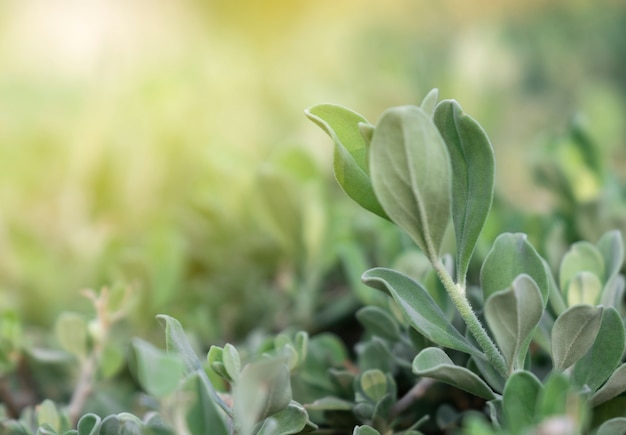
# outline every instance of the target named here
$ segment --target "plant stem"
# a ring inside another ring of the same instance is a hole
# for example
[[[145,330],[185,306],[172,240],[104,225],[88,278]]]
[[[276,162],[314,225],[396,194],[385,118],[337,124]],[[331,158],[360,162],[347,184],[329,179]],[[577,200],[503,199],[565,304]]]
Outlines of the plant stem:
[[[465,322],[469,330],[485,353],[489,362],[500,374],[506,378],[508,377],[508,370],[504,358],[486,331],[477,317],[465,295],[465,288],[458,285],[454,282],[444,265],[438,257],[433,257],[431,262],[439,278],[453,302],[462,318]]]

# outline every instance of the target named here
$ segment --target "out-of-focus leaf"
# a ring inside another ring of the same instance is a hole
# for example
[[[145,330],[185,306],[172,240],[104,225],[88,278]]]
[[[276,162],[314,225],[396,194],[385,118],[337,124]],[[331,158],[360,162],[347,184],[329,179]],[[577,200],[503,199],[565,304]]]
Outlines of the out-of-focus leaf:
[[[317,427],[308,420],[308,415],[304,407],[297,402],[291,401],[288,407],[282,410],[265,420],[265,421],[256,435],[287,435],[300,433],[308,424]]]
[[[544,386],[537,403],[537,410],[540,414],[539,418],[546,418],[555,415],[562,415],[566,414],[567,409],[567,399],[570,389],[570,382],[568,376],[562,373],[552,373],[547,380],[544,381]]]
[[[610,307],[603,310],[601,325],[594,343],[590,350],[576,363],[572,375],[572,382],[576,385],[580,386],[587,385],[593,393],[603,384],[613,372],[619,364],[625,349],[625,336],[624,325],[618,312],[614,308]]]
[[[423,350],[416,356],[413,362],[413,372],[420,376],[429,377],[452,385],[458,388],[485,399],[490,400],[495,399],[496,396],[486,383],[475,374],[469,370],[463,367],[455,365],[453,361],[441,349],[432,347]]]
[[[393,319],[394,318],[381,308],[373,306],[368,306],[361,309],[355,314],[360,323],[370,332],[382,338],[393,341],[397,341],[401,339],[398,323]]]
[[[361,374],[359,378],[359,389],[371,402],[377,402],[382,399],[384,395],[388,393],[388,385],[387,378],[382,371],[374,369],[375,370],[368,370]]]
[[[492,146],[484,130],[475,120],[463,112],[459,104],[453,100],[445,100],[438,105],[434,113],[434,121],[448,149],[452,166],[452,212],[456,238],[457,252],[457,280],[464,285],[468,267],[477,241],[490,210],[494,191],[495,159]]]
[[[434,88],[425,96],[420,105],[420,106],[425,113],[433,118],[438,101],[438,89]]]
[[[51,429],[56,432],[60,430],[61,420],[56,406],[54,402],[46,398],[37,408],[37,422],[39,426],[43,426],[45,424],[49,425]]]
[[[97,435],[99,432],[100,424],[102,420],[98,415],[91,413],[82,416],[79,420],[77,424],[77,429],[78,435]]]
[[[603,235],[596,245],[603,258],[605,267],[605,276],[599,278],[604,278],[605,281],[608,281],[619,273],[624,261],[624,249],[622,235],[619,230],[614,230],[608,232]]]
[[[534,248],[528,241],[526,234],[516,233],[517,234],[507,233],[501,235],[496,239],[492,248],[485,259],[480,274],[480,278],[485,300],[495,292],[509,288],[517,276],[521,274],[527,274],[535,281],[541,294],[544,308],[547,303],[549,295],[549,285],[545,267],[542,259]]]
[[[363,273],[362,279],[366,284],[390,293],[401,309],[413,327],[430,340],[442,346],[462,351],[480,358],[485,358],[484,354],[466,340],[450,322],[425,289],[418,283],[405,275],[390,269],[376,268]]]
[[[524,274],[517,277],[509,289],[494,293],[488,298],[485,304],[485,317],[494,337],[508,364],[509,374],[517,369],[523,368],[524,362],[533,333],[540,321],[543,313],[543,306],[542,297],[536,284],[530,276]]]
[[[602,290],[602,284],[599,279],[594,273],[586,271],[576,273],[570,280],[566,292],[566,298],[569,306],[581,304],[595,305],[600,297]]]
[[[229,435],[225,421],[209,395],[207,390],[204,386],[201,378],[197,374],[193,374],[185,380],[184,387],[185,391],[192,393],[193,403],[187,412],[185,417],[189,431],[193,434],[209,433],[212,435]]]
[[[310,404],[306,404],[306,409],[314,411],[331,411],[335,410],[340,411],[348,411],[352,409],[354,403],[346,400],[333,397],[324,397],[326,398],[319,399]]]
[[[563,312],[556,320],[553,327],[551,340],[552,344],[552,355],[555,371],[562,371],[569,367],[586,354],[592,346],[596,338],[601,325],[601,321],[604,309],[601,307],[595,307],[587,305],[576,305]]]
[[[511,433],[518,434],[528,427],[535,423],[537,401],[543,389],[540,381],[531,372],[525,371],[517,371],[508,379],[504,390],[502,402],[505,426]]]
[[[615,397],[625,391],[626,391],[626,363],[619,366],[611,375],[604,385],[594,393],[591,399],[591,404],[595,407]]]
[[[368,121],[356,112],[340,106],[328,104],[324,104],[311,107],[305,111],[306,116],[323,129],[333,140],[335,145],[334,154],[334,170],[336,179],[346,194],[364,208],[388,220],[388,218],[374,192],[370,178],[370,173],[368,159],[368,143],[361,133],[359,124],[363,123],[369,125]]]
[[[431,260],[438,257],[451,212],[451,167],[447,148],[439,132],[431,119],[421,108],[413,106],[402,106],[389,109],[384,112],[376,126],[370,147],[370,175],[375,194],[389,218],[409,235]]]
[[[62,348],[68,352],[79,358],[84,358],[87,352],[87,324],[83,316],[76,313],[68,312],[62,312],[58,318],[55,325],[55,334],[58,341]]]
[[[135,354],[137,377],[140,384],[148,394],[158,397],[162,397],[173,392],[184,376],[185,369],[181,360],[176,354],[169,354],[157,348],[151,344],[138,338],[134,338],[132,343]]]
[[[616,275],[608,281],[605,286],[602,292],[600,299],[600,304],[607,307],[615,307],[618,311],[621,310],[624,303],[624,293],[626,286],[623,275]]]
[[[560,266],[559,281],[562,291],[568,289],[570,281],[578,272],[587,271],[593,273],[599,278],[605,277],[605,267],[601,252],[592,244],[585,241],[581,241],[573,244],[565,255]]]
[[[353,431],[352,435],[380,435],[380,432],[379,432],[375,429],[369,426],[356,426]]]
[[[594,435],[615,435],[622,434],[626,433],[626,417],[617,417],[606,421],[598,428]]]
[[[134,415],[127,413],[122,413],[115,415],[111,415],[107,417],[101,422],[100,435],[143,435],[143,429],[144,425],[142,421]]]

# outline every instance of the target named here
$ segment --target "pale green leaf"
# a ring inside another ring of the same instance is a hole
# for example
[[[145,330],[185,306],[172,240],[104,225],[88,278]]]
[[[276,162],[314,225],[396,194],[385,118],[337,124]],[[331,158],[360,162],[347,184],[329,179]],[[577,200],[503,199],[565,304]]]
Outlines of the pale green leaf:
[[[622,235],[619,230],[615,230],[607,232],[603,235],[596,245],[603,258],[605,267],[605,276],[599,278],[604,278],[605,281],[608,281],[619,273],[622,267],[624,260],[624,249]]]
[[[291,401],[288,407],[266,419],[256,435],[287,435],[300,433],[308,423],[312,425],[308,419],[308,415],[304,407],[297,402]]]
[[[432,260],[439,256],[439,252],[451,213],[451,169],[449,155],[442,137],[431,119],[421,108],[413,106],[403,106],[389,109],[383,113],[375,129],[370,148],[370,174],[375,194],[390,219],[407,233],[428,256]]]
[[[360,309],[356,314],[357,318],[367,331],[382,338],[393,341],[399,341],[401,338],[399,326],[397,321],[393,317],[380,307],[368,306]]]
[[[359,378],[359,386],[364,395],[373,402],[377,402],[382,399],[384,395],[388,393],[388,385],[387,378],[381,370],[374,369],[372,370],[368,370],[361,374]]]
[[[542,298],[536,283],[530,276],[524,274],[517,277],[509,289],[494,293],[488,298],[485,304],[485,317],[495,339],[507,362],[509,371],[523,368],[524,362],[533,333],[540,321],[543,313],[543,307]]]
[[[484,381],[474,373],[463,367],[455,365],[445,352],[438,348],[431,347],[423,350],[417,355],[413,361],[413,372],[420,376],[432,378],[451,385],[487,400],[495,399],[496,395]]]
[[[379,432],[375,429],[369,426],[356,426],[353,431],[352,435],[380,435],[380,432]]]
[[[467,271],[472,254],[491,207],[494,189],[495,159],[493,149],[487,135],[479,124],[472,118],[463,112],[459,104],[453,100],[445,100],[438,104],[434,114],[434,121],[447,146],[452,166],[452,212],[457,244],[457,276],[459,282],[464,283]]]
[[[594,343],[590,350],[576,363],[572,375],[572,382],[579,386],[587,385],[594,393],[613,372],[619,364],[625,349],[625,334],[623,322],[618,312],[612,306],[604,309],[602,316],[601,325]]]
[[[405,275],[391,269],[375,268],[364,273],[362,279],[366,284],[384,291],[388,291],[397,303],[411,325],[413,327],[431,341],[444,347],[455,349],[485,359],[484,354],[469,342],[458,331],[450,322],[445,315],[426,290],[418,283]]]
[[[438,101],[438,89],[434,88],[425,96],[420,105],[423,111],[430,116],[433,117]]]
[[[375,195],[370,178],[368,158],[368,142],[361,133],[362,128],[359,124],[369,125],[366,119],[354,111],[337,105],[327,104],[312,106],[305,111],[306,116],[323,129],[333,140],[335,145],[334,156],[334,170],[336,179],[346,194],[364,208],[388,220],[388,218]]]
[[[591,405],[594,407],[599,405],[609,400],[626,391],[626,363],[619,366],[611,375],[604,385],[594,393],[591,399]]]
[[[522,274],[527,274],[534,280],[538,287],[542,297],[544,308],[548,300],[550,289],[547,275],[543,260],[534,248],[528,241],[526,235],[521,233],[503,233],[496,239],[492,248],[485,259],[480,274],[480,278],[485,300],[495,292],[509,288],[516,277]]]
[[[157,348],[151,344],[138,338],[134,338],[132,344],[135,353],[136,371],[137,379],[144,390],[151,395],[158,397],[162,397],[173,392],[184,376],[185,370],[183,363],[176,354],[169,354]]]
[[[585,241],[581,241],[573,244],[564,256],[560,266],[559,279],[560,287],[564,292],[569,286],[569,282],[578,273],[584,271],[590,272],[602,279],[605,275],[605,271],[604,260],[599,250],[592,244]]]
[[[66,351],[79,358],[85,358],[87,351],[87,323],[84,318],[79,314],[71,312],[64,312],[59,315],[55,324],[55,335],[61,347]]]
[[[580,304],[596,305],[602,292],[602,284],[599,279],[594,273],[586,271],[576,273],[570,280],[566,292],[566,298],[569,306]]]
[[[592,346],[600,329],[602,316],[604,309],[601,307],[595,307],[588,305],[576,305],[563,312],[556,320],[552,329],[552,335],[551,339],[552,349],[552,356],[555,371],[562,371],[568,368],[586,354]]]
[[[202,378],[195,372],[185,380],[184,387],[186,393],[190,393],[193,403],[186,413],[185,418],[190,433],[194,434],[209,433],[212,435],[229,435],[227,425],[222,416],[222,415],[213,402],[208,391],[204,386]]]
[[[541,393],[543,389],[541,382],[531,372],[525,371],[516,371],[507,381],[503,394],[502,403],[505,427],[513,434],[521,433],[524,429],[534,424],[536,416],[536,407]]]
[[[593,435],[621,435],[626,433],[626,417],[615,417],[604,422],[598,429]]]

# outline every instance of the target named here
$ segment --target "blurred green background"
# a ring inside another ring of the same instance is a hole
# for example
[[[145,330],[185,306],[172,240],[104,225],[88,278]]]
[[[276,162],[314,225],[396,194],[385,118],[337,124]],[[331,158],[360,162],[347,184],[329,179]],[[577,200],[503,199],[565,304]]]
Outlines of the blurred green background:
[[[145,334],[160,330],[153,315],[164,312],[177,317],[206,343],[239,339],[254,328],[279,330],[292,323],[313,330],[330,324],[373,295],[356,285],[360,272],[373,265],[389,266],[408,245],[394,229],[351,204],[332,180],[332,143],[302,115],[306,107],[328,101],[354,108],[373,122],[389,105],[418,104],[431,87],[438,87],[442,98],[454,98],[485,127],[496,149],[498,197],[494,219],[484,236],[487,245],[501,229],[533,231],[532,221],[507,220],[507,210],[520,210],[532,217],[558,213],[559,198],[534,182],[535,167],[547,162],[564,163],[577,200],[600,197],[606,179],[580,176],[588,164],[578,153],[544,152],[567,142],[570,119],[577,119],[597,151],[604,173],[613,173],[612,183],[622,186],[626,157],[626,5],[621,1],[503,1],[350,0],[332,1],[118,0],[3,0],[0,4],[0,311],[17,311],[26,324],[48,328],[60,311],[90,309],[78,292],[85,287],[132,286],[136,294],[130,330]],[[543,237],[546,225],[542,224],[535,237]]]

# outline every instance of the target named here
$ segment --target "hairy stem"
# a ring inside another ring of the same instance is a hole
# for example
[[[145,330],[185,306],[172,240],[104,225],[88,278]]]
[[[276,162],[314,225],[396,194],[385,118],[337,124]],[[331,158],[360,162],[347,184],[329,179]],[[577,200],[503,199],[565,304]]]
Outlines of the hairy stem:
[[[508,370],[504,358],[486,331],[477,317],[465,295],[465,288],[455,283],[440,259],[437,257],[431,259],[431,263],[462,318],[465,322],[470,332],[486,355],[491,365],[504,377],[508,377]]]

